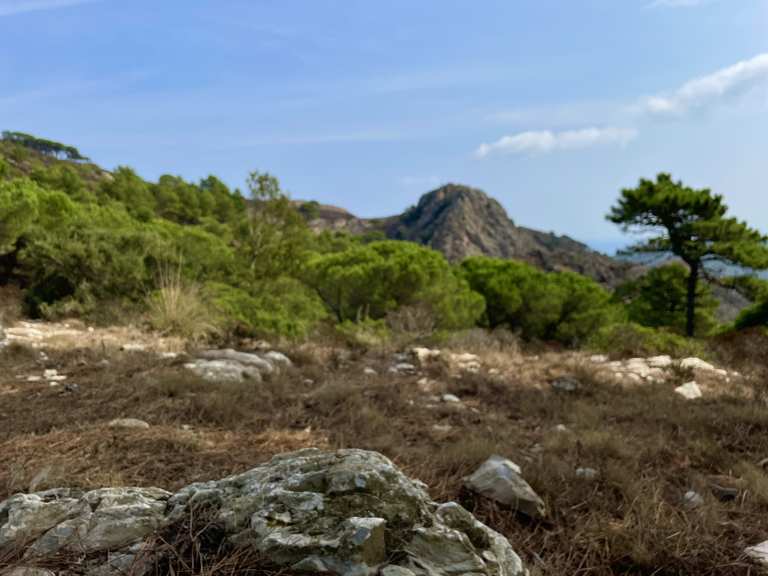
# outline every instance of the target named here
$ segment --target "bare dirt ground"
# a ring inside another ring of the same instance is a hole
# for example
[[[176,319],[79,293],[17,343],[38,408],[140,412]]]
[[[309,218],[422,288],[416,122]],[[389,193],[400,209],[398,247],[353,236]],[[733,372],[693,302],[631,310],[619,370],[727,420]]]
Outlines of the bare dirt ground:
[[[186,370],[183,344],[120,329],[92,329],[82,325],[16,325],[11,342],[0,354],[0,500],[13,493],[62,486],[95,487],[110,485],[157,486],[172,490],[192,482],[244,471],[280,452],[307,447],[355,447],[380,451],[427,485],[436,500],[457,500],[507,537],[536,574],[755,574],[758,568],[743,555],[744,548],[768,539],[768,476],[762,466],[768,454],[768,408],[763,400],[764,377],[743,343],[728,343],[722,358],[729,370],[740,370],[744,380],[727,386],[704,385],[705,396],[691,402],[673,391],[694,376],[682,369],[665,382],[621,385],[608,379],[586,356],[556,352],[522,353],[516,345],[490,339],[470,342],[454,352],[477,352],[480,366],[474,371],[459,368],[444,355],[408,374],[389,371],[398,361],[391,351],[358,351],[310,345],[284,350],[295,366],[262,382],[208,383]],[[546,502],[549,513],[545,521],[532,522],[462,489],[462,479],[491,454],[502,454],[521,465],[525,477]],[[145,429],[110,428],[115,418],[138,418],[151,425]],[[578,380],[580,388],[571,392],[555,389],[550,382],[566,374]],[[701,495],[703,504],[693,509],[682,498],[690,489]],[[598,471],[597,479],[585,480],[575,472],[585,466]],[[38,330],[44,336],[24,339],[23,331]],[[454,394],[461,402],[444,401],[443,394]],[[733,487],[726,495],[714,486]],[[765,342],[751,345],[765,351]]]

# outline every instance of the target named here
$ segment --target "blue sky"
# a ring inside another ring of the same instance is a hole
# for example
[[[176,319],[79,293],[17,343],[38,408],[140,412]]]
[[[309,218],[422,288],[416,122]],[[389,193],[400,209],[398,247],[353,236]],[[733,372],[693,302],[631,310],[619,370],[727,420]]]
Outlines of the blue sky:
[[[239,187],[251,168],[274,172],[292,196],[339,204],[362,216],[381,216],[401,211],[435,186],[451,180],[482,188],[500,200],[516,223],[567,234],[607,251],[626,240],[603,218],[621,188],[662,171],[724,195],[734,214],[768,233],[768,0],[335,0],[0,0],[0,128],[27,131],[73,144],[106,168],[129,164],[149,179],[170,172],[193,180],[212,173]]]

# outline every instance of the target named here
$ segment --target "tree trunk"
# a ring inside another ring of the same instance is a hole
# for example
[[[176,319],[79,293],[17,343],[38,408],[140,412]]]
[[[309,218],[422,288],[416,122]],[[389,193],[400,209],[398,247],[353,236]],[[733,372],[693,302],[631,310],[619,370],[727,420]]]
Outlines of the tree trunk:
[[[692,338],[695,334],[695,321],[696,295],[699,272],[699,262],[689,264],[690,269],[688,278],[686,310],[686,335]]]

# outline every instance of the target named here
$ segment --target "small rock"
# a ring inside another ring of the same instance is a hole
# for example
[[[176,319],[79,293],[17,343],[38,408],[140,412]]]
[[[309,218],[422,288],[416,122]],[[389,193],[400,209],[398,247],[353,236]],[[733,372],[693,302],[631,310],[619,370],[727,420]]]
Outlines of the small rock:
[[[264,358],[270,361],[275,364],[281,365],[287,368],[291,367],[293,365],[290,359],[284,354],[280,352],[276,351],[270,351],[264,354]]]
[[[648,365],[654,368],[668,368],[673,364],[673,360],[670,356],[666,355],[657,356],[648,358],[647,361]]]
[[[411,375],[416,374],[417,370],[416,366],[410,363],[406,362],[400,362],[391,367],[389,370],[392,373],[404,375]]]
[[[761,543],[754,546],[747,547],[744,552],[747,556],[760,563],[768,567],[768,540]]]
[[[178,354],[174,352],[164,352],[160,353],[160,358],[163,359],[174,359],[178,357]]]
[[[588,481],[592,481],[598,478],[599,472],[592,468],[585,467],[581,467],[576,469],[575,474],[576,478]]]
[[[378,372],[374,369],[370,367],[365,367],[363,371],[365,375],[373,376],[378,375]]]
[[[11,569],[6,572],[2,572],[2,576],[57,576],[53,571],[44,568],[34,567],[20,566]]]
[[[598,355],[593,355],[589,357],[590,362],[598,364],[602,364],[608,362],[609,359],[608,356],[600,354],[596,354]]]
[[[484,463],[470,476],[464,479],[464,485],[469,489],[485,497],[510,507],[532,518],[540,518],[546,515],[545,505],[543,501],[523,478],[521,468],[513,462],[500,456],[492,456]]]
[[[681,396],[689,400],[697,399],[702,397],[702,393],[700,388],[695,381],[692,381],[675,388],[674,391]]]
[[[694,357],[684,359],[680,361],[680,367],[684,369],[698,370],[709,371],[714,371],[715,367],[711,364],[698,358]]]
[[[146,346],[142,344],[138,343],[127,343],[121,346],[120,350],[126,352],[142,352],[146,350]]]
[[[145,421],[133,418],[122,418],[120,419],[114,419],[109,423],[108,427],[113,429],[117,428],[124,429],[149,429],[150,425]]]
[[[432,426],[432,428],[435,432],[442,433],[447,433],[451,432],[453,429],[452,425],[446,424],[436,424]]]
[[[40,382],[42,379],[42,377],[38,376],[30,376],[28,377],[27,378],[27,382]]]
[[[556,379],[550,382],[551,387],[557,391],[566,392],[574,392],[581,387],[581,382],[577,379],[571,376],[564,376]]]
[[[567,426],[563,424],[559,424],[554,427],[554,431],[561,433],[569,432],[569,430]]]
[[[684,508],[685,507],[688,509],[695,509],[703,505],[704,505],[704,499],[697,491],[689,490],[684,494],[682,500]]]
[[[461,403],[461,400],[456,396],[452,394],[443,394],[440,398],[442,402],[447,403],[456,404]]]
[[[435,360],[441,356],[441,351],[436,349],[432,349],[424,347],[416,347],[411,350],[412,354],[419,363],[422,366],[427,363]]]

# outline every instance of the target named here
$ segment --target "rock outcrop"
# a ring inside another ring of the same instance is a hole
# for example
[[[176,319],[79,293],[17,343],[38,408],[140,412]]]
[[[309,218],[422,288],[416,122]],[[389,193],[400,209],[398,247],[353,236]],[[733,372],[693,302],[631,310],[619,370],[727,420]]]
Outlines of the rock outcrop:
[[[62,490],[16,495],[0,504],[0,551],[24,546],[23,561],[34,567],[39,560],[63,552],[74,556],[89,575],[115,574],[122,567],[132,567],[133,573],[148,559],[158,560],[162,549],[153,549],[157,530],[171,530],[203,512],[207,523],[215,525],[233,550],[245,548],[259,553],[273,565],[299,571],[355,576],[373,574],[435,576],[463,574],[515,576],[527,573],[508,541],[455,503],[437,504],[429,498],[424,485],[403,475],[385,456],[357,449],[328,452],[312,449],[281,455],[245,473],[216,481],[193,484],[172,495],[160,489],[114,488],[85,492]]]
[[[441,251],[450,261],[459,261],[469,256],[480,255],[523,260],[545,270],[571,270],[589,276],[605,285],[614,286],[627,279],[635,265],[619,261],[589,249],[586,245],[568,237],[539,231],[515,225],[499,202],[480,190],[461,185],[448,184],[422,196],[417,204],[399,215],[377,219],[360,219],[343,210],[324,206],[309,223],[316,229],[342,229],[354,234],[377,232],[385,234],[389,238],[416,242]]]

